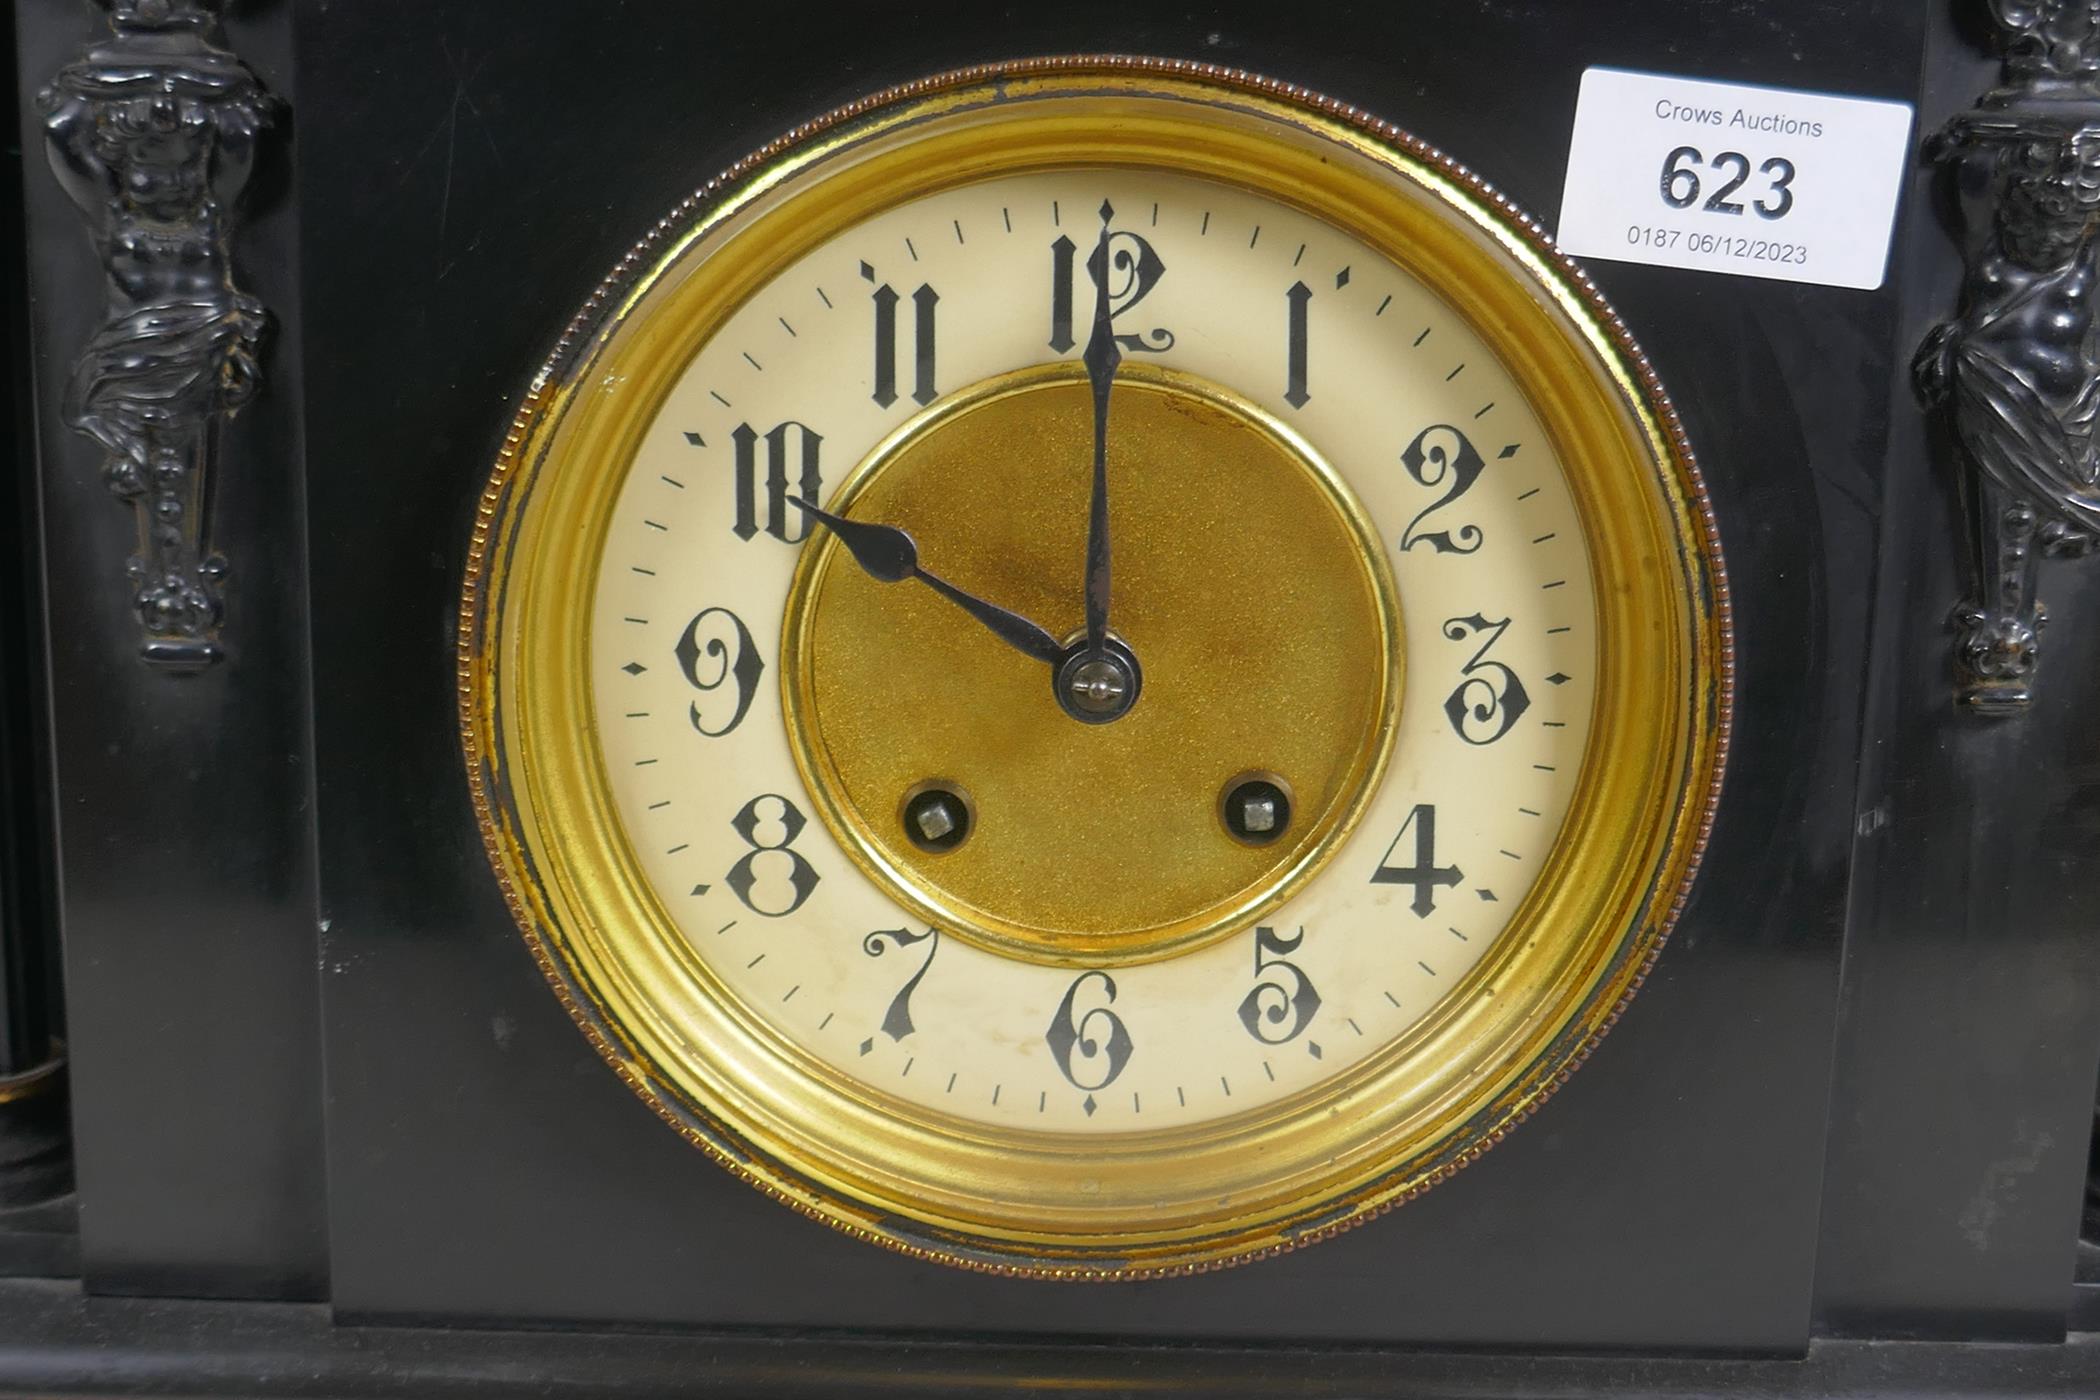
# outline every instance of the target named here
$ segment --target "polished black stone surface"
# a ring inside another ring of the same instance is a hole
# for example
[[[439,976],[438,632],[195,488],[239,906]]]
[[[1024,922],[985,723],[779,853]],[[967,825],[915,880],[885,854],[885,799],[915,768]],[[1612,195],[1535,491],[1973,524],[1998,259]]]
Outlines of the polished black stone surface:
[[[1884,440],[1898,351],[1896,297],[1600,264],[1593,269],[1673,388],[1715,493],[1739,607],[1740,702],[1735,765],[1705,880],[1638,1006],[1546,1114],[1448,1187],[1349,1238],[1267,1265],[1185,1283],[1082,1288],[990,1281],[884,1256],[765,1204],[681,1144],[602,1069],[538,980],[487,874],[460,779],[447,648],[471,511],[515,395],[572,310],[631,241],[682,194],[778,131],[864,89],[1001,54],[1114,48],[1254,66],[1376,110],[1440,144],[1551,221],[1581,68],[1602,61],[1902,97],[1915,81],[1923,17],[1906,7],[1805,7],[1791,23],[1719,3],[1655,9],[1581,4],[1149,8],[919,8],[886,21],[799,27],[790,43],[769,15],[644,5],[539,12],[526,24],[506,2],[434,9],[316,6],[299,11],[301,85],[310,113],[300,149],[323,902],[333,1300],[348,1316],[805,1325],[1070,1334],[1798,1350],[1808,1338]]]
[[[1720,514],[1738,620],[1737,743],[1705,877],[1645,992],[1549,1110],[1452,1183],[1353,1235],[1285,1259],[1193,1281],[1081,1288],[992,1281],[883,1255],[774,1207],[678,1142],[594,1057],[540,980],[499,899],[471,819],[453,719],[453,617],[474,504],[517,396],[577,304],[652,221],[737,156],[835,103],[939,68],[1032,52],[1133,51],[1250,67],[1357,103],[1443,146],[1552,226],[1579,76],[1593,63],[1910,101],[1927,131],[1994,79],[1968,1],[1418,0],[1411,4],[921,4],[798,13],[644,0],[534,7],[507,0],[279,0],[234,8],[229,38],[293,112],[257,183],[237,252],[244,279],[278,316],[262,395],[228,432],[218,534],[234,565],[225,666],[180,683],[139,667],[121,574],[130,524],[55,411],[66,367],[101,306],[98,271],[74,213],[41,170],[33,89],[87,37],[93,14],[72,0],[16,0],[51,721],[78,1180],[80,1285],[0,1283],[0,1390],[462,1395],[530,1381],[557,1392],[985,1393],[1020,1373],[1099,1390],[1310,1394],[2088,1392],[2099,1378],[2087,1346],[1950,1344],[2063,1337],[2100,1047],[2100,736],[2085,716],[2100,670],[2100,583],[2073,564],[2047,575],[2049,659],[2033,713],[1995,726],[1954,711],[1945,617],[1966,584],[1947,448],[1909,394],[1910,350],[1954,298],[1960,263],[1927,171],[1905,193],[1888,285],[1871,293],[1591,262],[1682,410]],[[71,1265],[60,1210],[0,1241],[0,1273]],[[116,1301],[78,1293],[330,1300],[321,1307]],[[1518,1358],[1408,1356],[1354,1345],[1506,1348]],[[1941,1338],[1916,1350],[1810,1339],[1835,1335]],[[1647,1352],[1648,1360],[1540,1361],[1550,1350]],[[678,1340],[588,1329],[694,1329]],[[434,1327],[587,1329],[564,1336]]]

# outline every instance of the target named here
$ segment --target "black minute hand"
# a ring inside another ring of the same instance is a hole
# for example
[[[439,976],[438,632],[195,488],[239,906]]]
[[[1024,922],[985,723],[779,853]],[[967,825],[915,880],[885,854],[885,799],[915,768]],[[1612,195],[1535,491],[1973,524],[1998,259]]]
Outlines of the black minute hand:
[[[1084,609],[1088,655],[1099,656],[1105,652],[1111,596],[1111,560],[1106,453],[1110,393],[1122,354],[1114,331],[1110,292],[1110,207],[1104,202],[1102,213],[1103,223],[1096,249],[1089,263],[1096,291],[1092,331],[1083,356],[1092,389],[1094,432],[1093,471],[1086,561]]]
[[[852,520],[830,513],[798,497],[787,498],[833,531],[868,575],[887,584],[916,578],[965,610],[1007,644],[1033,659],[1055,664],[1063,651],[1054,637],[1032,621],[964,591],[918,565],[917,546],[908,532],[890,525]]]

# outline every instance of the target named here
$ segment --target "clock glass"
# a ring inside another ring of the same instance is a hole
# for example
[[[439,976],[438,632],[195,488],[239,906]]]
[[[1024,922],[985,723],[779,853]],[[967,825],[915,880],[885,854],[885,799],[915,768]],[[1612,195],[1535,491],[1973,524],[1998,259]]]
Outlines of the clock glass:
[[[881,1244],[978,1268],[1059,1278],[1195,1271],[1283,1250],[1359,1222],[1457,1169],[1529,1112],[1602,1034],[1654,955],[1690,879],[1721,766],[1728,704],[1726,588],[1696,472],[1658,384],[1597,295],[1500,196],[1417,141],[1294,89],[1184,65],[1072,59],[950,75],[844,109],[735,168],[661,224],[580,313],[518,412],[476,530],[460,635],[468,764],[495,867],[542,968],[620,1074],[698,1145],[785,1202]]]

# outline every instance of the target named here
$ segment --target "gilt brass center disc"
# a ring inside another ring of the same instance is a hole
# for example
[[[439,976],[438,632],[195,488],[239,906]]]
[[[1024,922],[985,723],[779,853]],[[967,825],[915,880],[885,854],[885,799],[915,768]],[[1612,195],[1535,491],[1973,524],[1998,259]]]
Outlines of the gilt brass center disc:
[[[1383,546],[1359,503],[1311,447],[1257,408],[1209,382],[1126,360],[1113,387],[1108,448],[1113,576],[1112,631],[1140,660],[1143,688],[1131,711],[1110,723],[1080,723],[1058,706],[1048,666],[1014,650],[922,583],[878,584],[826,533],[805,547],[787,605],[781,678],[790,744],[815,807],[841,845],[889,894],[934,927],[1012,956],[1056,964],[1116,965],[1167,957],[1247,925],[1279,904],[1336,850],[1376,784],[1390,748],[1401,694],[1401,620]],[[1081,632],[1093,421],[1089,385],[1078,365],[1047,365],[997,377],[938,404],[882,443],[837,491],[832,510],[909,530],[924,568],[1067,639]],[[1220,816],[1220,797],[1237,777],[1278,780],[1291,799],[1288,827],[1266,846],[1236,839]],[[905,805],[932,783],[963,795],[971,811],[968,838],[945,852],[922,851],[906,834]]]

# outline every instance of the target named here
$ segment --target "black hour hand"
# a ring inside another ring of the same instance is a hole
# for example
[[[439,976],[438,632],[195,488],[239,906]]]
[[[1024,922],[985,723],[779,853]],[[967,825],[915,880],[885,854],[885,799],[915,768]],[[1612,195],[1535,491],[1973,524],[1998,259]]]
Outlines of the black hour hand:
[[[894,583],[916,578],[965,610],[1008,645],[1034,659],[1055,665],[1064,652],[1052,634],[1028,619],[968,593],[918,565],[917,545],[909,533],[896,526],[853,520],[828,512],[798,497],[787,498],[834,532],[866,573],[880,582]]]

